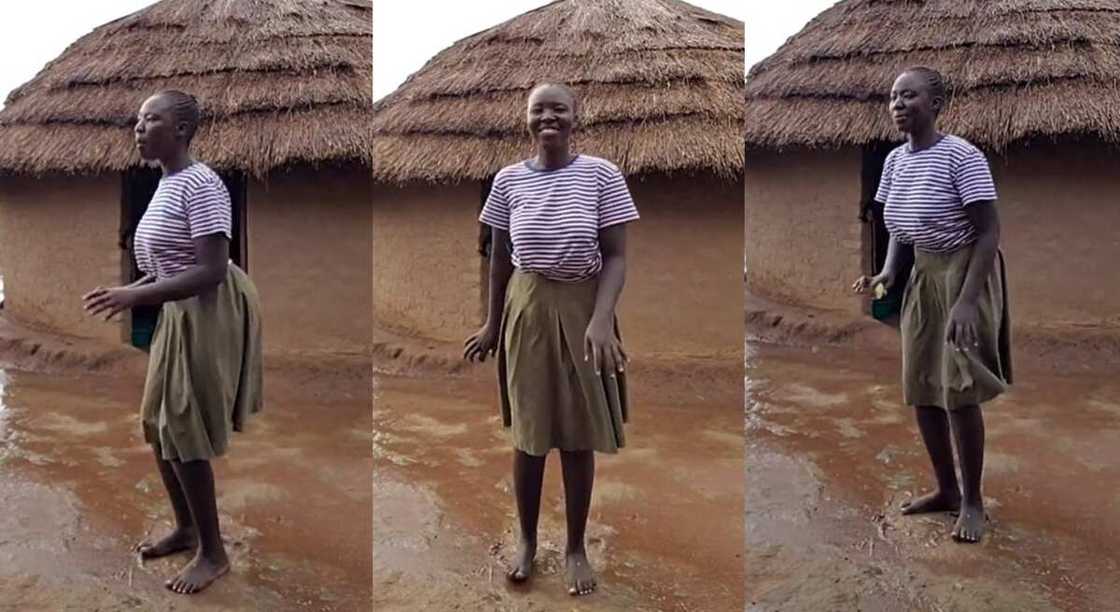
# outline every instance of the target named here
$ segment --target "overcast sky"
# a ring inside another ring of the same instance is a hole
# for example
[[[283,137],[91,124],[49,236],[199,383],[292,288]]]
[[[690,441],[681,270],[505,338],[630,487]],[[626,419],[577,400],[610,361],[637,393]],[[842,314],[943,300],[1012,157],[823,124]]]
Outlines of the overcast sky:
[[[0,104],[10,91],[34,77],[47,63],[61,54],[70,44],[100,25],[132,13],[154,3],[150,0],[6,0],[4,4],[3,15],[0,19]]]
[[[394,89],[433,56],[456,41],[544,4],[548,0],[489,0],[485,2],[450,2],[446,0],[374,0],[374,92],[378,98]],[[154,2],[148,0],[33,0],[6,3],[0,25],[0,98],[6,98],[10,90],[31,79],[47,62],[56,57],[70,44],[99,25],[134,12]],[[742,20],[746,23],[746,53],[748,66],[771,54],[789,37],[798,31],[814,16],[833,4],[835,0],[789,0],[774,3],[761,0],[692,0],[695,5]]]

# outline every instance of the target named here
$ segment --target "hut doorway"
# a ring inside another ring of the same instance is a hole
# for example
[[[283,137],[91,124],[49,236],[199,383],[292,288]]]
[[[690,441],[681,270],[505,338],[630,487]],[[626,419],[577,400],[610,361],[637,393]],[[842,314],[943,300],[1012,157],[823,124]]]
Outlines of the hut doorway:
[[[122,251],[122,281],[130,284],[143,276],[135,261],[133,242],[134,233],[156,190],[161,174],[160,170],[146,167],[128,169],[122,176],[122,187],[120,237],[119,246]],[[246,214],[247,182],[243,173],[219,173],[230,194],[232,206],[232,228],[233,240],[230,245],[230,258],[240,267],[248,272],[247,261],[247,246],[245,220]],[[125,329],[126,341],[135,347],[145,349],[149,346],[158,320],[159,306],[140,306],[132,309],[129,323]]]
[[[861,170],[861,208],[860,219],[863,224],[863,249],[864,269],[869,269],[876,274],[882,270],[885,264],[890,237],[884,222],[883,205],[873,199],[878,189],[886,157],[896,145],[887,142],[879,141],[866,145],[863,150]],[[905,262],[899,275],[899,279],[883,298],[870,300],[870,316],[881,321],[895,319],[900,311],[905,282],[909,274],[909,263]]]

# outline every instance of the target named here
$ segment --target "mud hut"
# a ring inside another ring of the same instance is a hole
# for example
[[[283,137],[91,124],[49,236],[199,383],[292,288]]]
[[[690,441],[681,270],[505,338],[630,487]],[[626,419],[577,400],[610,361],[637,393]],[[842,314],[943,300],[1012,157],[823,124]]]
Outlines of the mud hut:
[[[1119,329],[1120,287],[1106,271],[1120,255],[1117,158],[1120,134],[1120,3],[1113,0],[1034,0],[993,2],[985,0],[933,0],[902,2],[844,0],[815,18],[773,55],[751,69],[747,79],[747,246],[749,291],[770,300],[831,311],[856,319],[868,312],[887,316],[890,308],[870,308],[847,289],[859,272],[882,267],[887,235],[880,221],[860,222],[861,209],[872,199],[887,151],[902,141],[888,115],[888,94],[895,75],[911,65],[927,65],[944,72],[951,95],[940,126],[973,142],[988,154],[1000,194],[1003,247],[1007,255],[1016,324],[1022,327]]]
[[[485,315],[488,262],[477,250],[477,218],[490,180],[500,168],[535,154],[525,126],[525,100],[531,88],[543,79],[571,84],[582,100],[580,124],[573,141],[576,151],[608,158],[622,167],[643,218],[629,233],[627,286],[620,309],[630,350],[644,355],[722,357],[740,355],[742,342],[743,149],[742,145],[743,23],[675,0],[559,0],[462,40],[435,56],[396,91],[374,105],[375,327],[414,337],[457,342],[480,325]]]
[[[4,263],[7,316],[28,325],[63,334],[142,344],[153,323],[152,312],[136,309],[120,328],[85,318],[79,296],[96,283],[129,282],[136,274],[126,245],[155,187],[159,172],[142,167],[133,147],[131,129],[137,109],[149,94],[168,87],[193,92],[202,102],[204,119],[193,144],[196,157],[220,171],[234,199],[233,258],[246,268],[262,293],[268,353],[367,351],[370,314],[370,153],[372,5],[370,0],[166,0],[104,25],[75,42],[30,81],[11,93],[0,116],[0,258]]]

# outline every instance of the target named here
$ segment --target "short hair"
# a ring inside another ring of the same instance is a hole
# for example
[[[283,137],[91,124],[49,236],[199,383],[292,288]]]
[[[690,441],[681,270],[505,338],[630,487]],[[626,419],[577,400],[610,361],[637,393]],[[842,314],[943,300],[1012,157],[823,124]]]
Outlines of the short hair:
[[[530,97],[535,93],[541,89],[549,87],[554,87],[559,89],[569,96],[571,98],[574,112],[578,111],[579,105],[579,99],[574,89],[564,83],[553,81],[543,81],[535,85],[530,91],[528,97]]]
[[[910,73],[916,74],[924,79],[929,89],[932,98],[940,97],[944,102],[948,102],[948,88],[945,79],[941,73],[935,69],[924,66],[915,66],[905,70],[903,74]]]
[[[178,90],[164,90],[157,93],[156,96],[166,98],[170,101],[171,109],[176,123],[183,123],[187,125],[186,134],[187,144],[191,142],[199,126],[201,119],[201,111],[197,100],[194,96]]]

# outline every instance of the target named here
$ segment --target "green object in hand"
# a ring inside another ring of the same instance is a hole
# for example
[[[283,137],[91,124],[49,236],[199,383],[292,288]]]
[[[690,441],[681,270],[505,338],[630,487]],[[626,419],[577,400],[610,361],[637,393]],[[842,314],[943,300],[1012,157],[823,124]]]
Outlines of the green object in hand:
[[[881,300],[886,296],[887,292],[885,286],[881,283],[877,283],[873,289],[875,299]]]

